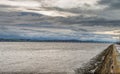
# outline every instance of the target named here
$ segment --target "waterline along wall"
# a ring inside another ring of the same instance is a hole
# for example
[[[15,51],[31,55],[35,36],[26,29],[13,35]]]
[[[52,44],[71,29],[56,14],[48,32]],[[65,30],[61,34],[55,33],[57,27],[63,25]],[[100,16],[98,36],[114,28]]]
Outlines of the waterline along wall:
[[[98,55],[92,59],[89,61],[91,62],[89,62],[83,67],[76,70],[76,74],[120,74],[120,65],[119,56],[119,52],[117,50],[116,45],[110,45],[110,46]]]

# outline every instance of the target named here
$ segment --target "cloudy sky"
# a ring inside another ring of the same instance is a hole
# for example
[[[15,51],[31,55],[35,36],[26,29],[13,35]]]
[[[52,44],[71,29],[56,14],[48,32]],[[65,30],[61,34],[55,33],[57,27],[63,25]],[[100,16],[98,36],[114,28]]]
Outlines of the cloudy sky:
[[[52,40],[58,39],[59,40],[63,39],[64,40],[68,39],[68,40],[72,39],[76,40],[80,40],[87,41],[85,40],[91,41],[89,40],[94,41],[98,40],[101,41],[109,41],[113,42],[118,41],[118,38],[120,30],[119,31],[120,26],[119,22],[120,18],[120,0],[1,0],[0,3],[0,38],[10,38],[27,39]],[[97,21],[97,23],[88,23],[88,21]],[[84,21],[87,21],[84,23],[80,23]],[[108,23],[111,22],[112,20],[112,23]],[[101,22],[104,21],[104,23]],[[107,22],[107,23],[105,22],[106,20]]]

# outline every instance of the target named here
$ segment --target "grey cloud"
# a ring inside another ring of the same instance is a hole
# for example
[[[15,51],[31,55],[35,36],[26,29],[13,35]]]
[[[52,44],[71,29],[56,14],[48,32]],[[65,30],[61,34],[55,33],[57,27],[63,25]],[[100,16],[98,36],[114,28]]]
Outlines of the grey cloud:
[[[114,0],[99,0],[98,3],[101,4],[109,4]]]
[[[109,9],[120,9],[120,0],[101,0],[98,2],[99,4],[108,5],[109,7]]]
[[[62,25],[69,25],[78,24],[82,24],[88,26],[97,26],[95,25],[103,26],[107,26],[111,25],[111,26],[115,25],[118,26],[116,25],[120,26],[119,24],[115,24],[114,23],[114,22],[107,25],[104,24],[112,21],[104,22],[106,19],[95,16],[96,17],[84,17],[84,15],[68,17],[67,18],[61,17],[51,17],[40,14],[27,12],[0,12],[0,17],[1,15],[0,20],[0,25],[9,25],[7,24],[12,25],[14,25],[19,24],[24,26],[24,24],[28,26],[33,25],[40,25],[42,27],[43,25],[49,25],[53,24]],[[117,21],[117,23],[119,23],[120,21]],[[44,26],[46,27],[48,26]]]
[[[4,8],[9,7],[11,6],[5,5],[0,5],[0,8]]]
[[[120,19],[119,16],[118,11],[114,12],[111,12],[110,10],[108,14],[108,11],[109,10],[100,11],[102,10],[81,10],[83,9],[79,7],[75,8],[68,8],[68,9],[56,7],[43,7],[46,11],[49,10],[47,11],[51,10],[51,11],[53,10],[67,12],[78,14],[81,14],[77,16],[67,17],[68,18],[60,17],[51,17],[35,13],[29,13],[31,12],[24,13],[23,11],[23,13],[20,11],[16,12],[18,11],[14,12],[1,12],[0,10],[0,17],[1,15],[0,20],[1,24],[4,24],[4,22],[8,24],[20,24],[18,23],[23,24],[38,24],[36,23],[47,24],[55,23],[59,24],[57,23],[64,24],[78,24],[82,22],[80,21],[91,21],[95,20],[97,21],[101,20],[99,21],[103,20],[114,17],[113,19]],[[102,0],[98,3],[101,4],[107,4],[109,5],[114,3],[117,3],[115,2],[119,0]],[[35,9],[33,8],[29,9],[31,8],[26,8],[27,10],[40,11],[41,11],[41,8],[37,8]],[[0,8],[15,8],[13,7],[4,5],[0,5]],[[97,16],[84,17],[87,15],[95,15]],[[87,5],[86,3],[85,5],[89,7],[88,3]],[[42,0],[38,0],[39,2]],[[114,16],[113,14],[114,13]]]
[[[111,8],[120,9],[120,1],[118,1],[116,2],[110,5],[113,7]]]
[[[0,4],[0,8],[17,8],[17,6],[12,6],[8,5]]]

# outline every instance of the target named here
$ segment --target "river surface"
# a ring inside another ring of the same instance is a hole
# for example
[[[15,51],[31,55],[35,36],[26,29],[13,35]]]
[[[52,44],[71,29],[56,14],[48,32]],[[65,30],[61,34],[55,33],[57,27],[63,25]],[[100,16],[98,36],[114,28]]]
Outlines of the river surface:
[[[9,73],[29,73],[33,73],[38,74],[36,73],[43,74],[75,74],[74,71],[76,69],[81,67],[91,59],[108,47],[111,44],[99,43],[65,43],[59,42],[61,43],[55,42],[0,42],[0,72]]]

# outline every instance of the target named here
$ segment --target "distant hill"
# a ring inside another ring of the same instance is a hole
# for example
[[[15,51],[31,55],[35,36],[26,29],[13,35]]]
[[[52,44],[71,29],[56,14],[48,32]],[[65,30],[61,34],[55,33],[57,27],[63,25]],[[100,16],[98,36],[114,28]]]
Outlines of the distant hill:
[[[117,43],[117,42],[103,41],[99,41],[95,40],[97,41],[93,40],[39,40],[25,39],[0,39],[0,42],[69,42],[82,43],[80,42],[85,43]]]

